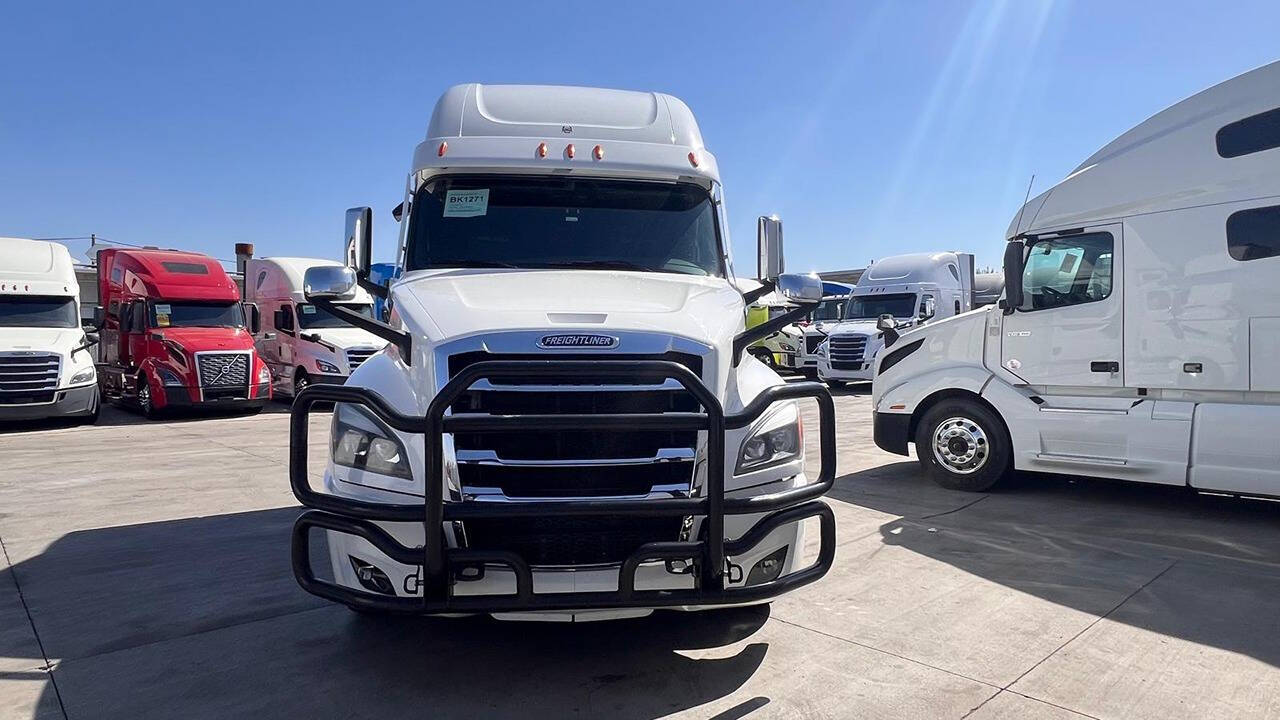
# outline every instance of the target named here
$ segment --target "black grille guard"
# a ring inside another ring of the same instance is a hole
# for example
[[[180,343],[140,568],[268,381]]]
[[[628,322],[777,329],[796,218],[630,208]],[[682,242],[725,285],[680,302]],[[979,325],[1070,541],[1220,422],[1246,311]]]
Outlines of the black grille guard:
[[[740,412],[726,417],[718,400],[691,370],[670,360],[506,360],[477,362],[464,368],[437,392],[424,417],[400,414],[380,395],[364,387],[313,385],[299,393],[293,404],[290,434],[290,480],[294,495],[308,509],[296,520],[292,535],[292,568],[302,589],[321,597],[364,609],[412,613],[491,612],[717,605],[762,601],[814,581],[830,570],[835,554],[835,516],[821,498],[833,485],[836,464],[834,402],[823,384],[805,382],[769,387]],[[458,432],[486,433],[578,429],[629,431],[639,429],[707,431],[707,473],[701,496],[648,499],[617,498],[492,502],[445,499],[443,433]],[[534,593],[531,567],[521,556],[509,551],[447,546],[443,523],[478,518],[607,516],[704,517],[705,540],[647,542],[621,564],[617,591]],[[395,430],[425,435],[425,499],[415,504],[374,503],[313,491],[307,473],[309,414],[314,403],[359,403]],[[541,379],[567,381],[583,378],[632,382],[676,380],[698,400],[704,412],[445,416],[446,411],[462,392],[481,379]],[[815,482],[771,494],[737,498],[725,498],[725,432],[750,425],[776,402],[811,397],[819,403],[821,468]],[[396,563],[418,567],[418,596],[393,596],[353,589],[316,578],[311,566],[310,541],[312,528],[360,536]],[[813,517],[820,519],[820,551],[815,564],[754,586],[725,587],[726,557],[747,553],[776,528]],[[455,570],[490,565],[506,566],[515,576],[517,590],[513,594],[454,595]],[[692,563],[693,589],[635,590],[635,573],[644,562],[682,560]],[[419,522],[426,528],[424,547],[404,547],[372,521]],[[768,513],[737,540],[725,542],[725,515]]]

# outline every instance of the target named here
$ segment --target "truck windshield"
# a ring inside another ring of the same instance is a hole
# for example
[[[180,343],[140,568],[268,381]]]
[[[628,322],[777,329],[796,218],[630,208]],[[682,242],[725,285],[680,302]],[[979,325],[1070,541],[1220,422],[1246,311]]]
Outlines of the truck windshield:
[[[811,316],[813,321],[824,321],[840,319],[846,298],[840,298],[834,299],[823,300],[813,312]]]
[[[907,319],[916,317],[916,295],[912,293],[856,296],[849,299],[845,319],[875,319],[884,314],[892,315],[896,319]]]
[[[297,307],[299,324],[302,329],[317,329],[351,327],[349,323],[323,309],[311,304],[299,303]],[[373,318],[372,306],[368,304],[349,304],[343,303],[344,307],[367,317]]]
[[[7,295],[0,297],[0,326],[13,327],[75,328],[79,326],[78,308],[73,298],[53,296],[21,296]]]
[[[559,268],[625,270],[719,276],[724,275],[715,209],[708,192],[697,185],[566,177],[474,176],[442,176],[424,185],[414,197],[406,255],[406,270],[446,268]]]
[[[170,327],[220,327],[241,328],[245,326],[244,315],[240,303],[158,302],[152,301],[149,305],[151,327],[159,328]]]

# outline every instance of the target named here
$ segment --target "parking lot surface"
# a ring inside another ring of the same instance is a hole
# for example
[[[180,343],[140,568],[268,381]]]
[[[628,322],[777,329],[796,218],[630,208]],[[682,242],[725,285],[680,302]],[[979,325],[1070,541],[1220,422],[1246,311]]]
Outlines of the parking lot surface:
[[[923,479],[913,461],[881,452],[872,444],[867,390],[855,388],[838,396],[839,477],[830,499],[837,513],[839,546],[835,566],[825,579],[763,607],[704,613],[661,612],[639,620],[579,624],[507,623],[490,619],[364,618],[298,590],[289,571],[289,529],[298,511],[287,484],[288,413],[282,405],[255,416],[178,418],[152,423],[112,408],[92,427],[47,426],[0,430],[0,718],[451,717],[604,717],[1165,718],[1280,717],[1280,504],[1062,477],[1027,475],[988,495],[948,492]],[[315,418],[315,463],[328,435],[325,418]]]

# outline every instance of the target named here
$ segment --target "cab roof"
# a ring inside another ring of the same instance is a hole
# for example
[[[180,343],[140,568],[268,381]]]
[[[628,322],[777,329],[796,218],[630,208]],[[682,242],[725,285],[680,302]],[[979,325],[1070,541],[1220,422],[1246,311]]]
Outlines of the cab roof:
[[[0,265],[0,292],[39,295],[72,296],[78,293],[78,286],[69,252],[65,246],[55,242],[6,237],[0,237],[0,257],[3,261]]]
[[[650,175],[667,178],[685,177],[717,182],[719,178],[715,158],[706,150],[696,120],[687,105],[671,95],[650,92],[549,85],[484,85],[472,83],[451,87],[439,99],[432,114],[425,141],[416,149],[412,170],[475,169],[574,171],[623,176]],[[548,147],[544,158],[537,150],[542,142]],[[602,150],[599,158],[593,151],[597,145]],[[574,145],[573,157],[569,156],[568,145]]]
[[[153,249],[107,248],[99,252],[99,267],[113,266],[125,258],[132,261],[123,269],[133,277],[122,278],[130,291],[136,294],[161,298],[199,300],[239,300],[239,289],[218,261],[206,255],[186,251]]]
[[[1271,196],[1280,194],[1280,147],[1229,157],[1219,154],[1218,131],[1231,124],[1280,107],[1280,62],[1274,62],[1215,85],[1167,108],[1129,130],[1090,156],[1065,179],[1026,203],[1009,225],[1007,235],[1079,227],[1129,216]]]

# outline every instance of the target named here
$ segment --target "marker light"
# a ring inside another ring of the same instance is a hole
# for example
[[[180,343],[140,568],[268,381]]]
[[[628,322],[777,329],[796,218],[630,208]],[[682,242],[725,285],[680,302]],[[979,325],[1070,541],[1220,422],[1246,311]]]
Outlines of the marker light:
[[[603,149],[601,145],[596,145],[593,149],[593,155],[596,160],[602,160],[604,155]]]
[[[575,148],[574,144],[569,144],[566,148],[566,154],[569,159],[573,159],[575,155]]]
[[[693,167],[698,167],[698,160],[697,155],[693,152],[688,153],[688,159],[690,163]]]
[[[548,153],[548,148],[547,143],[543,142],[538,145],[537,154],[539,158],[545,158]]]
[[[446,141],[442,141],[438,148],[438,157],[444,157],[448,150],[448,145]]]

